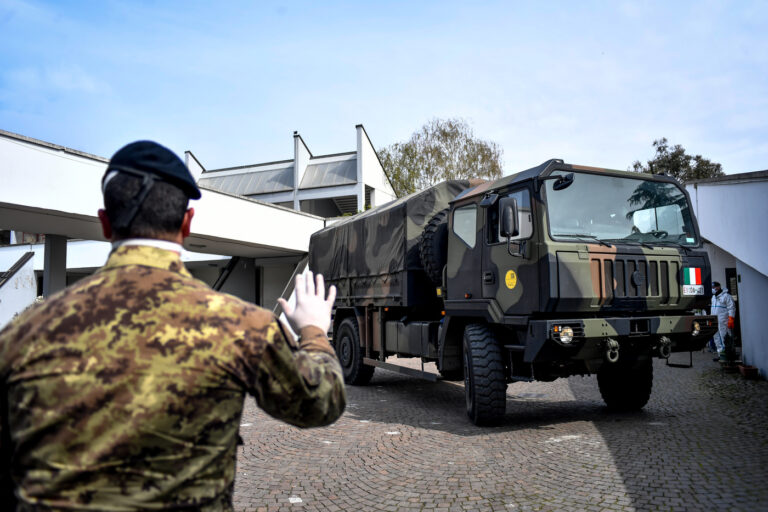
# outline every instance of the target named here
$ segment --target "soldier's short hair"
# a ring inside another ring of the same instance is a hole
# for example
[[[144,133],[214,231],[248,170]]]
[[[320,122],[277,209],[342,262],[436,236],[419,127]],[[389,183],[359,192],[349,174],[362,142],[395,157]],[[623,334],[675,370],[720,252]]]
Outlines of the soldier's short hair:
[[[131,207],[132,200],[139,192],[142,182],[140,178],[128,174],[120,173],[110,180],[104,191],[104,201],[106,213],[113,227],[113,233],[120,238],[155,238],[175,234],[181,227],[188,205],[189,199],[186,193],[173,184],[161,181],[156,181],[132,222],[126,227],[121,228],[115,225],[117,221],[125,211]]]

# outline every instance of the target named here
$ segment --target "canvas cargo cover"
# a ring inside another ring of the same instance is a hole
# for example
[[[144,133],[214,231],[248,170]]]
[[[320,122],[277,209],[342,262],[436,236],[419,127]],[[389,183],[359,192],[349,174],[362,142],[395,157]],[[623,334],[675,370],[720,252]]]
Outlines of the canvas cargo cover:
[[[309,266],[312,271],[322,273],[327,280],[332,281],[350,277],[378,276],[409,270],[422,270],[417,243],[424,227],[435,214],[449,206],[449,202],[462,191],[479,183],[475,180],[449,180],[424,190],[337,222],[311,236],[309,251]]]

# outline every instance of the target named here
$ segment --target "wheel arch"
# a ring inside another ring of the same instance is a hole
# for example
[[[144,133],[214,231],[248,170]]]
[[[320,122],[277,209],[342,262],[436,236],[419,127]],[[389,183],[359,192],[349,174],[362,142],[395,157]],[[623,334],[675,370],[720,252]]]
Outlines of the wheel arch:
[[[458,369],[463,366],[462,357],[464,329],[468,323],[480,321],[479,318],[456,317],[451,316],[446,317],[440,332],[438,352],[438,368],[442,371],[450,371]]]
[[[359,333],[364,333],[365,324],[365,320],[361,308],[351,307],[345,307],[341,308],[337,308],[334,312],[333,327],[334,336],[337,331],[341,323],[348,318],[355,317],[357,323]],[[361,347],[362,345],[362,338],[361,340]]]

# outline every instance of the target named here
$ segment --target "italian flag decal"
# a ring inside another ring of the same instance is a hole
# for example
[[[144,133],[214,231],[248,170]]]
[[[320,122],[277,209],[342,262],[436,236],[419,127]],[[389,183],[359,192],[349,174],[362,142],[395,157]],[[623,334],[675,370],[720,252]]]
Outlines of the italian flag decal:
[[[688,267],[683,269],[684,274],[683,277],[683,285],[702,285],[701,274],[701,269],[699,268]]]
[[[704,295],[704,288],[702,284],[701,272],[701,268],[691,267],[685,267],[683,270],[683,287],[682,285],[683,295]]]

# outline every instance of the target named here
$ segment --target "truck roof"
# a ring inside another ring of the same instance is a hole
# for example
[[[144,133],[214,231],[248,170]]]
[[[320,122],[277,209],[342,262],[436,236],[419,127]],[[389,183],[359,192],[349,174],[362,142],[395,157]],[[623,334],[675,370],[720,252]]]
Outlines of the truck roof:
[[[678,183],[676,179],[668,175],[641,173],[565,163],[562,159],[550,159],[538,166],[491,181],[487,181],[464,191],[455,197],[453,202],[482,194],[489,191],[499,189],[514,184],[534,179],[540,176],[546,176],[557,170],[568,170],[596,172],[635,179],[640,179]]]

